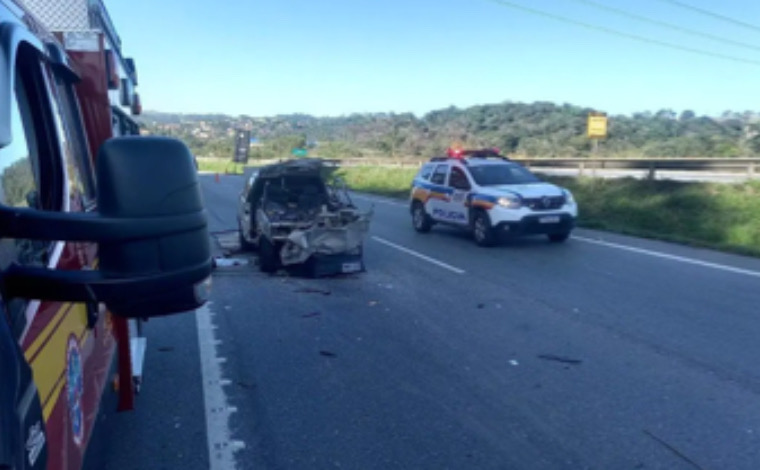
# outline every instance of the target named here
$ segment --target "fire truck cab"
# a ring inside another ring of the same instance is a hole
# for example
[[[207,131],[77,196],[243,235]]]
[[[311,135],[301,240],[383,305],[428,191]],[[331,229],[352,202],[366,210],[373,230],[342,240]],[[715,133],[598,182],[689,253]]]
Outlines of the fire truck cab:
[[[132,408],[141,343],[130,333],[141,319],[189,311],[205,303],[212,264],[206,218],[192,156],[184,143],[168,138],[137,136],[139,129],[132,116],[140,112],[135,62],[121,55],[121,42],[100,0],[0,0],[0,470],[52,469],[73,470],[81,468],[103,394],[117,384],[120,410]]]

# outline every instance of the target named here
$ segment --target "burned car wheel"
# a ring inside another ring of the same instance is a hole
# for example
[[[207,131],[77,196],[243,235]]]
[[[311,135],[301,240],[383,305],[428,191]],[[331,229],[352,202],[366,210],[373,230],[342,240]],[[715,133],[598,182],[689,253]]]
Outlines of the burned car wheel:
[[[559,233],[551,234],[547,235],[547,236],[551,242],[556,243],[561,243],[566,241],[570,236],[570,232],[563,232]]]
[[[238,231],[240,251],[253,251],[256,247],[256,245],[247,241],[243,234],[243,229],[239,221],[238,223],[239,227]]]
[[[260,244],[259,257],[259,267],[262,272],[268,273],[272,273],[276,272],[279,266],[278,257],[276,248],[270,240],[262,237]]]

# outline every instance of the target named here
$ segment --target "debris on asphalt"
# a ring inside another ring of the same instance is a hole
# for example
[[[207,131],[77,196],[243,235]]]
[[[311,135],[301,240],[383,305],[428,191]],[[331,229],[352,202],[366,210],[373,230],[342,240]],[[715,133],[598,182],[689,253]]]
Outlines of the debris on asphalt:
[[[227,267],[244,266],[249,264],[249,260],[245,258],[236,258],[218,257],[214,257],[214,267]]]
[[[560,362],[560,363],[577,365],[582,363],[582,360],[571,358],[556,355],[552,354],[540,354],[536,356],[540,359],[551,361]]]
[[[239,387],[247,389],[251,389],[255,387],[255,386],[246,382],[242,381],[236,381],[236,383]]]
[[[306,293],[321,294],[325,296],[327,296],[331,295],[331,291],[328,290],[309,287],[303,287],[305,288],[300,288],[295,290],[296,293]]]
[[[483,309],[485,306],[486,305],[482,303],[478,303],[480,304],[477,304],[477,308],[479,309]]]
[[[332,358],[337,357],[337,354],[327,350],[321,350],[320,349],[319,354],[326,357],[330,357]]]
[[[374,301],[369,301],[368,305],[371,307],[375,306],[380,302],[372,300]]]
[[[509,364],[513,366],[518,366],[519,364],[517,360],[511,359],[513,360],[509,360]]]
[[[316,317],[320,315],[320,312],[315,312],[317,311],[313,312],[312,312],[301,315],[302,318],[309,318]]]

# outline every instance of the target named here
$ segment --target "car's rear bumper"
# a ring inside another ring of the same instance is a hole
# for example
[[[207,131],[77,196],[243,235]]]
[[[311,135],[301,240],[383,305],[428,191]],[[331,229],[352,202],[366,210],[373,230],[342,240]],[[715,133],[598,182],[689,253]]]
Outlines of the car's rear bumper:
[[[506,221],[498,223],[495,227],[496,232],[501,236],[518,236],[537,235],[567,233],[573,230],[576,222],[576,218],[569,214],[542,214],[526,216],[519,221],[512,222]],[[556,218],[556,221],[549,222],[551,217]]]
[[[306,263],[306,268],[309,276],[317,277],[356,273],[365,271],[365,266],[363,260],[362,250],[360,249],[358,253],[354,254],[343,253],[330,255],[317,253],[312,255]]]

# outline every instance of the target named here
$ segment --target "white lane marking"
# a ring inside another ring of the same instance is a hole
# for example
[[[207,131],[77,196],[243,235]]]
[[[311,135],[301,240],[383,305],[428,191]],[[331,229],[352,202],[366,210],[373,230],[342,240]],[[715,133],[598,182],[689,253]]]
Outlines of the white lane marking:
[[[741,268],[684,257],[651,250],[643,249],[615,243],[592,239],[573,235],[572,239],[588,243],[609,247],[660,258],[719,270],[739,274],[755,277],[760,277],[760,272]]]
[[[398,250],[448,270],[457,274],[464,274],[466,271],[448,264],[407,248],[384,239],[376,236],[372,236],[372,239],[380,243]]]
[[[207,304],[196,310],[196,315],[205,411],[207,441],[209,454],[209,470],[233,470],[237,468],[234,452],[245,447],[245,443],[233,439],[229,421],[231,414],[237,411],[235,407],[229,406],[223,386],[231,383],[222,377],[221,363],[216,346],[220,343],[215,338],[215,327],[212,322],[212,314],[209,309],[209,304]]]
[[[396,201],[390,199],[377,197],[373,197],[352,193],[352,197],[368,201],[382,203],[395,206],[407,207],[407,204]]]

